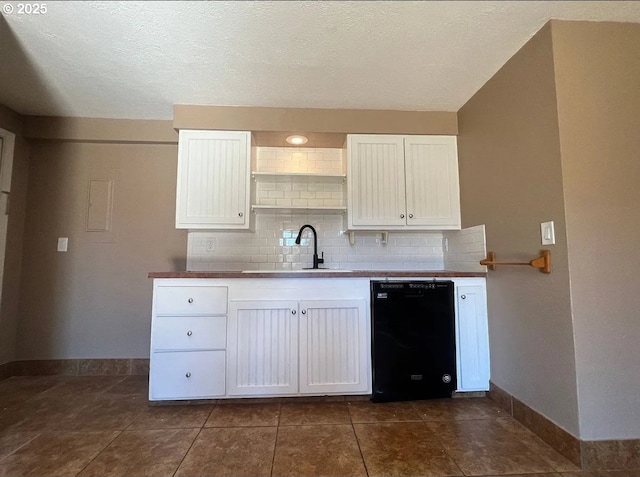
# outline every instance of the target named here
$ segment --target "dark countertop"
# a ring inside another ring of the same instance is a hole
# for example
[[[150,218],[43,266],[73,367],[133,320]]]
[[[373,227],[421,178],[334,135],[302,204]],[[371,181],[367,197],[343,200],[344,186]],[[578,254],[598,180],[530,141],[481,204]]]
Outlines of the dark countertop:
[[[424,277],[426,278],[437,277],[441,278],[460,277],[487,277],[487,272],[465,272],[441,270],[434,270],[416,271],[406,270],[398,271],[366,270],[344,271],[327,269],[322,271],[252,271],[248,273],[236,271],[194,272],[149,272],[148,278],[220,278],[224,279],[239,278],[380,278]]]

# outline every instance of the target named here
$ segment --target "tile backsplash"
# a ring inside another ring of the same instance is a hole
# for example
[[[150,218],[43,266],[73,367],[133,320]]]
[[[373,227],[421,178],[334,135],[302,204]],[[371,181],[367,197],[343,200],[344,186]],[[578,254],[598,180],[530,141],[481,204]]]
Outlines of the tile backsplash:
[[[314,226],[318,234],[318,254],[324,253],[324,267],[357,270],[443,270],[442,232],[390,232],[387,244],[382,244],[381,234],[357,232],[355,245],[350,245],[348,236],[344,234],[344,220],[342,215],[298,214],[258,214],[256,218],[256,232],[197,231],[188,233],[187,269],[191,271],[252,270],[280,270],[299,269],[312,266],[313,240],[311,231],[305,229],[300,246],[294,243],[299,229],[304,223]]]
[[[258,172],[271,172],[337,174],[344,174],[346,171],[343,158],[345,152],[343,149],[329,148],[296,148],[258,147],[256,150],[256,162],[254,170]]]
[[[471,272],[476,271],[487,272],[486,266],[480,265],[479,261],[486,258],[486,250],[485,225],[479,225],[456,231],[446,231],[443,233],[444,257],[444,268],[448,270],[457,271],[466,271]]]

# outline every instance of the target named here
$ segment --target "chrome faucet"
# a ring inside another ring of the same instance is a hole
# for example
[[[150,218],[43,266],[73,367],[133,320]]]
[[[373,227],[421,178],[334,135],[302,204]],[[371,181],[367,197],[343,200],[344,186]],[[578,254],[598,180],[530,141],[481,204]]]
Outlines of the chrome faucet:
[[[314,227],[308,224],[306,224],[301,227],[295,240],[295,243],[300,246],[302,233],[305,228],[309,228],[313,234],[314,244],[313,265],[312,269],[317,269],[320,267],[317,265],[324,263],[323,252],[321,258],[318,257],[317,250],[317,233]]]

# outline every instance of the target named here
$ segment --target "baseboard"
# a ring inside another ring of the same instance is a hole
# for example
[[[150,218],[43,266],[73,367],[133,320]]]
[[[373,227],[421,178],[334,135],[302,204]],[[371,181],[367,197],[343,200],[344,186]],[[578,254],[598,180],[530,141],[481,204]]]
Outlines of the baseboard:
[[[640,475],[640,443],[640,439],[630,439],[628,440],[583,441],[581,441],[581,448],[583,468],[589,470],[612,469],[636,469],[638,473],[633,475]]]
[[[6,363],[0,366],[0,380],[15,376],[38,376],[51,375],[84,376],[125,375],[149,375],[149,359],[126,358],[124,359],[78,359],[46,360],[23,360]]]
[[[0,381],[8,378],[12,376],[13,376],[13,364],[12,362],[8,362],[0,365]]]
[[[624,440],[592,441],[583,441],[577,438],[491,382],[488,397],[522,424],[537,435],[554,449],[578,466],[585,470],[640,469],[640,439]]]

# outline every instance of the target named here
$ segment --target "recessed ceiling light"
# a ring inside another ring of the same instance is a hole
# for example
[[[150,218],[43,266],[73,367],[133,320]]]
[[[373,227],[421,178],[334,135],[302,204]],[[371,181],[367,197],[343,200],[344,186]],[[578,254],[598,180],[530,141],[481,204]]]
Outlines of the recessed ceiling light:
[[[308,138],[304,136],[300,135],[291,135],[286,138],[286,142],[293,145],[300,145],[304,144],[308,142]]]

